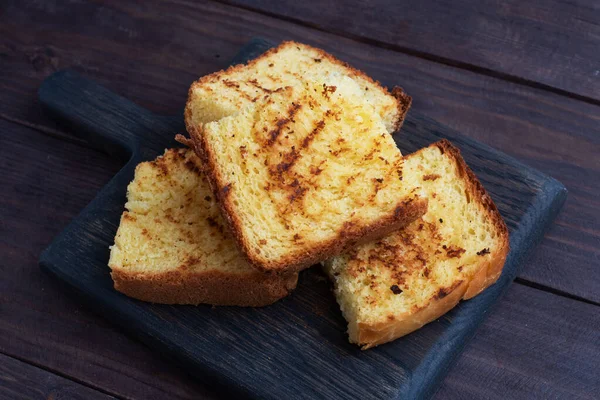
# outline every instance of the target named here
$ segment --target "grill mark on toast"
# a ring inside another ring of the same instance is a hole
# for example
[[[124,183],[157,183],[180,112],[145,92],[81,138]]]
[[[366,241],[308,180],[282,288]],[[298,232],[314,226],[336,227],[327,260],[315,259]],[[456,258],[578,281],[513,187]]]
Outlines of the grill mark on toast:
[[[248,81],[251,85],[267,94],[270,94],[279,92],[286,89],[284,88],[286,87],[279,87],[275,89],[270,89],[266,88],[261,85],[260,84],[257,79],[252,79]],[[273,81],[276,81],[272,78],[269,78]]]
[[[298,103],[293,103],[288,109],[286,117],[279,119],[275,122],[276,128],[270,131],[266,143],[267,147],[273,146],[276,142],[282,131],[289,123],[294,121],[294,117],[298,112],[301,109],[302,105]]]
[[[238,90],[238,94],[240,95],[251,102],[255,102],[258,98],[259,97],[253,97],[251,96],[243,90]]]
[[[304,187],[301,186],[298,180],[299,179],[294,179],[290,185],[288,185],[292,188],[292,192],[288,197],[288,198],[291,204],[292,203],[297,200],[301,199],[308,189]]]
[[[268,138],[266,144],[268,146],[270,146],[274,145],[282,130],[291,120],[288,118],[284,118],[280,119],[275,122],[276,128],[270,131],[268,135]]]
[[[319,120],[321,121],[318,121],[315,127],[303,140],[301,146],[302,149],[306,149],[318,134],[322,131],[325,126],[325,121],[323,120]],[[327,116],[330,111],[330,110],[329,109],[326,113]]]
[[[292,145],[292,150],[284,155],[283,156],[283,161],[282,161],[269,169],[272,176],[280,177],[278,178],[282,179],[283,174],[290,170],[291,167],[293,166],[300,156],[300,155],[295,149]]]
[[[310,171],[311,175],[315,176],[315,177],[321,174],[324,170],[324,168],[320,168],[326,163],[326,160],[322,160],[319,164],[318,166],[311,165],[310,167]],[[311,179],[311,184],[314,184]]]
[[[299,177],[293,170],[293,167],[318,134],[322,132],[326,125],[325,118],[333,115],[332,110],[327,110],[323,118],[318,121],[308,135],[304,138],[300,144],[300,151],[293,145],[291,151],[281,154],[281,161],[275,165],[269,167],[269,173],[274,179],[274,181],[279,182],[278,188],[288,192],[287,198],[289,202],[283,210],[282,215],[292,215],[291,205],[297,212],[304,213],[301,200],[308,190],[307,184],[310,186],[315,186],[314,180],[300,177],[304,184],[300,184]],[[301,104],[297,104],[293,103],[290,114],[289,120],[293,122],[293,118],[300,108]],[[311,174],[318,175],[323,171],[322,167],[325,161],[322,161],[317,168],[310,166]],[[282,219],[288,224],[287,218]]]
[[[281,172],[292,173],[291,169],[300,158],[306,149],[308,148],[315,138],[318,135],[322,132],[326,125],[325,120],[321,119],[316,124],[312,131],[303,139],[300,147],[303,151],[301,154],[294,149],[285,156],[289,157],[289,161],[285,165],[285,170]],[[298,181],[296,177],[291,185],[292,189],[292,193],[288,197],[291,205],[295,205],[296,211],[303,214],[304,212],[304,208],[301,200],[309,189],[305,186],[301,186],[297,183]],[[313,166],[310,167],[310,171],[313,176],[308,178],[309,179],[304,178],[307,185],[314,187],[318,186],[315,181],[317,175],[318,175],[324,170],[320,168],[326,161],[322,160],[313,175]],[[330,116],[333,114],[331,110],[327,110],[324,116]],[[289,206],[285,209],[285,214],[292,213]]]
[[[439,174],[427,174],[422,177],[423,181],[427,181],[431,180],[433,181],[441,177]]]
[[[225,86],[234,88],[239,89],[240,87],[239,83],[226,79],[222,80],[222,81]]]
[[[292,150],[282,155],[282,161],[277,164],[274,168],[272,166],[270,169],[271,176],[275,176],[282,180],[282,174],[288,172],[299,159],[302,154],[296,150],[295,146],[292,146]],[[305,150],[319,133],[322,131],[325,126],[324,120],[320,120],[316,125],[314,129],[303,139],[300,148],[303,150]],[[322,172],[321,169],[318,173]]]

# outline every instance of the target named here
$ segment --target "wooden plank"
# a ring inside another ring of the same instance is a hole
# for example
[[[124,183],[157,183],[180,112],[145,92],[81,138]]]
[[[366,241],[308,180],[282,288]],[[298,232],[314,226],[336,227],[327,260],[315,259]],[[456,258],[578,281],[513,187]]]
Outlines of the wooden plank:
[[[69,399],[76,400],[113,399],[115,398],[80,384],[31,365],[7,356],[0,354],[0,400],[16,400],[21,399],[25,400],[38,399]]]
[[[100,188],[121,166],[98,152],[52,138],[14,124],[10,124],[0,120],[0,168],[3,172],[0,176],[0,251],[2,258],[0,269],[4,274],[0,282],[0,352],[12,355],[68,376],[91,386],[99,387],[116,396],[131,398],[165,398],[190,399],[208,396],[209,391],[187,376],[186,371],[166,363],[154,352],[124,335],[121,331],[89,311],[64,287],[39,270],[38,255],[59,231],[92,199]]]
[[[226,0],[226,2],[271,15],[368,43],[404,52],[443,63],[556,91],[575,95],[598,104],[600,100],[600,54],[597,50],[600,33],[600,4],[593,0],[554,0],[542,2],[514,0],[453,1],[437,0],[424,2],[417,0],[398,2],[379,0],[366,2],[358,0],[340,2],[330,0],[317,3],[288,0],[274,2],[267,0]]]
[[[323,47],[367,72],[389,86],[400,84],[414,97],[413,110],[431,117],[471,137],[512,155],[562,181],[570,191],[570,196],[561,214],[545,240],[521,275],[524,279],[600,303],[600,276],[595,273],[600,255],[600,209],[598,202],[600,191],[600,109],[596,106],[549,93],[363,44],[254,13],[214,3],[150,2],[143,7],[125,3],[97,4],[81,3],[69,5],[58,4],[50,10],[15,1],[5,8],[0,26],[0,45],[3,50],[3,61],[0,65],[0,114],[56,128],[54,122],[43,115],[34,95],[42,79],[57,68],[73,67],[144,107],[163,114],[176,114],[181,112],[189,83],[199,76],[224,67],[242,45],[255,36],[296,39]],[[53,18],[43,18],[51,13]]]
[[[600,390],[600,376],[598,372],[600,356],[600,307],[583,303],[524,286],[515,284],[494,310],[465,350],[462,357],[450,372],[437,394],[436,399],[463,399],[468,398],[505,399],[596,399]]]

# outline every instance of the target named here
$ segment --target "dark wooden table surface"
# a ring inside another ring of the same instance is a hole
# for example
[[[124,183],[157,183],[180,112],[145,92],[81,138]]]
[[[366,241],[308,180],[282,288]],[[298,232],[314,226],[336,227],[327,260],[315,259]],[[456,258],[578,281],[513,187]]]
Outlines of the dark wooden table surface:
[[[173,115],[181,113],[189,84],[200,76],[222,68],[248,39],[258,36],[274,40],[293,39],[319,46],[343,58],[387,85],[402,85],[414,98],[413,109],[507,153],[563,182],[570,191],[565,207],[505,297],[491,313],[443,383],[435,398],[597,398],[600,388],[600,3],[594,0],[368,1],[258,1],[200,2],[180,0],[134,2],[98,1],[1,1],[0,8],[0,272],[0,398],[157,398],[168,399],[218,398],[218,393],[78,304],[78,299],[38,269],[38,254],[122,166],[46,116],[37,101],[36,91],[43,79],[56,70],[71,67],[154,112]]]

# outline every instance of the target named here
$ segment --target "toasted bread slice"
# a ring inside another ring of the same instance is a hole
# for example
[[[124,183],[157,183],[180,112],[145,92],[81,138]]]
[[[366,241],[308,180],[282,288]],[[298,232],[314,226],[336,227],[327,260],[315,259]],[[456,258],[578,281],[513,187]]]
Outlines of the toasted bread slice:
[[[373,107],[362,100],[362,91],[355,81],[347,77],[340,77],[332,87],[318,81],[306,82],[303,86],[281,88],[263,97],[234,115],[190,129],[193,145],[206,164],[208,176],[228,222],[240,246],[252,264],[262,271],[290,272],[300,270],[337,254],[363,240],[373,240],[410,223],[426,211],[427,200],[407,190],[401,179],[403,161],[399,150]]]
[[[226,228],[202,170],[201,162],[191,149],[170,149],[162,156],[151,162],[143,162],[137,166],[134,179],[128,187],[128,200],[111,251],[109,264],[116,289],[129,296],[146,301],[170,304],[195,304],[204,303],[216,305],[261,306],[270,304],[285,296],[296,286],[297,274],[277,275],[260,273],[250,266],[238,249]]]
[[[404,184],[418,188],[421,194],[429,198],[427,213],[407,227],[380,240],[360,246],[343,255],[327,260],[325,270],[333,281],[336,298],[347,321],[350,342],[355,343],[366,349],[395,339],[411,332],[446,313],[461,300],[473,297],[496,281],[501,273],[509,248],[509,238],[506,226],[490,197],[463,160],[458,150],[447,141],[441,141],[406,157],[404,165]]]
[[[286,86],[302,86],[304,81],[318,79],[327,83],[330,78],[350,77],[359,85],[364,100],[373,106],[382,119],[388,132],[392,133],[400,128],[412,99],[397,87],[390,92],[366,75],[320,49],[296,42],[284,42],[279,46],[268,51],[261,56],[245,65],[237,65],[201,78],[190,87],[188,100],[185,111],[185,119],[188,130],[201,124],[217,120],[235,113],[256,101],[264,95]]]

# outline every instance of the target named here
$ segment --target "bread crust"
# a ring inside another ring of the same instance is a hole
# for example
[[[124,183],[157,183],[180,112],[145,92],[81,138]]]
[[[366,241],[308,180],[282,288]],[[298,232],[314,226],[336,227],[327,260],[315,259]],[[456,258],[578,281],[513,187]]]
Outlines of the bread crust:
[[[191,85],[188,91],[188,97],[184,113],[186,128],[188,132],[193,128],[192,119],[192,109],[191,104],[194,90],[197,86],[201,86],[208,81],[212,80],[215,76],[224,75],[237,72],[244,68],[251,67],[263,59],[278,53],[289,46],[300,46],[316,52],[322,58],[326,59],[334,64],[341,65],[347,69],[352,77],[360,77],[373,85],[379,89],[386,95],[396,98],[398,114],[395,116],[394,131],[400,129],[405,118],[406,114],[412,103],[412,98],[404,92],[402,88],[398,87],[394,87],[391,94],[388,89],[372,78],[363,72],[340,60],[321,49],[304,44],[292,41],[284,41],[278,46],[270,49],[258,57],[249,61],[245,64],[232,65],[228,68],[200,78]]]
[[[397,120],[394,126],[394,131],[398,131],[402,126],[406,116],[412,104],[412,97],[407,94],[401,87],[395,86],[392,91],[391,95],[396,98],[397,102],[398,116]]]
[[[207,304],[222,306],[240,306],[257,307],[269,305],[286,296],[297,286],[297,274],[290,274],[286,276],[270,274],[263,274],[253,271],[243,274],[211,270],[202,272],[192,273],[180,269],[158,273],[132,273],[111,265],[112,270],[111,275],[116,290],[128,296],[145,301],[164,304],[188,304],[192,305]]]
[[[456,306],[461,299],[469,299],[475,296],[494,283],[500,277],[509,249],[509,233],[505,223],[491,198],[475,175],[467,165],[461,155],[459,149],[445,139],[431,145],[439,148],[442,152],[450,155],[456,164],[461,175],[465,175],[472,201],[476,201],[483,206],[487,213],[488,218],[494,223],[500,244],[494,252],[482,262],[474,275],[465,280],[455,282],[453,286],[448,288],[443,288],[444,295],[431,299],[429,303],[409,313],[394,316],[393,320],[388,320],[375,324],[358,323],[357,338],[353,338],[364,350],[393,340],[417,330],[426,324],[440,317]]]
[[[424,198],[412,198],[403,202],[396,207],[393,213],[369,225],[358,226],[350,222],[346,224],[338,236],[311,247],[277,260],[264,259],[255,253],[244,237],[242,230],[242,225],[236,213],[228,194],[230,189],[216,167],[216,158],[212,149],[202,132],[202,126],[192,127],[189,131],[192,141],[191,145],[206,167],[205,172],[214,195],[218,200],[224,218],[238,245],[250,264],[260,271],[266,273],[281,273],[286,274],[300,271],[326,259],[339,254],[359,244],[379,239],[407,225],[421,216],[427,211],[428,200]]]

